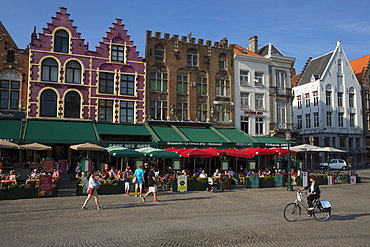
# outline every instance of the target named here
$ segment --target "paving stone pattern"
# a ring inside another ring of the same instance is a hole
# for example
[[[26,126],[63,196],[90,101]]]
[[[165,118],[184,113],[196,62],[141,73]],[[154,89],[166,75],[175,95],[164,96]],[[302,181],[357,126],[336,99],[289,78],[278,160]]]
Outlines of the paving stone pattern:
[[[88,205],[88,210],[80,209],[86,196],[73,196],[73,189],[64,187],[60,197],[0,201],[0,226],[1,246],[152,246],[331,246],[370,246],[370,198],[369,194],[370,184],[370,168],[357,171],[363,180],[361,184],[342,184],[321,186],[322,198],[330,201],[334,207],[331,218],[325,222],[319,222],[303,213],[297,222],[290,223],[283,218],[284,205],[295,200],[295,192],[288,191],[284,188],[248,189],[239,187],[221,193],[201,192],[174,193],[169,191],[159,191],[158,198],[161,202],[155,203],[152,196],[147,197],[147,203],[136,197],[120,195],[104,195],[99,197],[103,210],[97,210],[92,199]]]

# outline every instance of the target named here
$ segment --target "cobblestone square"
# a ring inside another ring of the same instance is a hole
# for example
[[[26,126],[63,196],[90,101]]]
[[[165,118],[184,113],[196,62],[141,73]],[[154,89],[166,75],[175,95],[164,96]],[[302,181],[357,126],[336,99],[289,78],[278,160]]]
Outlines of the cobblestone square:
[[[369,193],[370,169],[362,169],[357,171],[363,182],[358,184],[321,185],[322,199],[331,201],[333,207],[332,216],[327,222],[319,222],[303,213],[298,222],[288,223],[283,216],[283,210],[286,204],[295,200],[295,193],[282,188],[250,189],[239,187],[221,193],[197,192],[174,193],[169,191],[159,191],[158,198],[162,201],[156,204],[150,195],[145,203],[139,198],[133,196],[115,195],[103,195],[98,197],[105,210],[95,210],[94,201],[89,201],[88,210],[80,209],[86,196],[72,196],[73,190],[69,191],[61,189],[61,197],[0,201],[1,246],[170,246],[370,246],[370,213],[369,209],[370,201]]]

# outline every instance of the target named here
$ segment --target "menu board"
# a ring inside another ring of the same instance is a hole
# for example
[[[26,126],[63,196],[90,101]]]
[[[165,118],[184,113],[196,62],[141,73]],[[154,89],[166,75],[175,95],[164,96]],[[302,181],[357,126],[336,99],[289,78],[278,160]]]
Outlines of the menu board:
[[[52,194],[52,175],[40,175],[39,182],[38,196],[51,196]]]

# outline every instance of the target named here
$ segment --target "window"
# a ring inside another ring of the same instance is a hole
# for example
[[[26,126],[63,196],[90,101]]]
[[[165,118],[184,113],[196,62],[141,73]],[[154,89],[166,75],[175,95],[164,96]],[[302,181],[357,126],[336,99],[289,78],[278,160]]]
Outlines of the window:
[[[98,115],[99,113],[98,120],[100,122],[107,122],[112,123],[113,121],[113,100],[99,100],[99,104]]]
[[[313,115],[313,120],[314,122],[313,127],[319,127],[319,113],[318,112],[314,112]]]
[[[69,51],[69,35],[66,31],[62,30],[60,30],[55,33],[55,37],[54,52],[68,53]]]
[[[297,118],[297,127],[298,129],[302,129],[302,115],[298,115]]]
[[[224,70],[226,69],[226,55],[222,53],[221,53],[219,57],[219,69]]]
[[[135,77],[136,76],[132,75],[121,74],[120,92],[121,95],[134,95],[135,81]]]
[[[189,49],[187,53],[187,64],[190,66],[197,66],[197,61],[198,57],[197,52],[195,49]]]
[[[11,50],[7,52],[7,60],[5,60],[9,63],[14,63],[15,61],[15,54],[13,50]]]
[[[279,94],[285,94],[285,89],[286,73],[284,72],[278,72],[276,75],[276,80],[277,90]]]
[[[55,59],[50,58],[46,58],[42,63],[42,76],[41,80],[43,81],[50,82],[57,82],[58,80],[58,64]]]
[[[166,120],[167,116],[167,102],[165,101],[151,101],[150,106],[151,106],[150,113],[151,111],[150,115],[151,119],[156,120]]]
[[[197,121],[204,122],[208,121],[207,120],[207,104],[203,103],[198,103],[197,106]]]
[[[219,96],[229,97],[230,95],[230,87],[229,80],[225,79],[216,79],[216,95]]]
[[[254,79],[255,83],[255,86],[263,86],[263,73],[261,73],[255,72],[255,81]]]
[[[337,95],[338,102],[338,106],[343,106],[343,92],[338,92]]]
[[[318,106],[318,92],[316,91],[313,92],[314,100],[314,106]]]
[[[305,95],[305,107],[308,108],[310,107],[310,95],[311,94],[307,93]]]
[[[48,90],[43,91],[41,95],[41,102],[40,106],[41,106],[40,112],[40,116],[43,117],[56,117],[57,115],[57,97],[56,93],[52,90],[48,89]]]
[[[249,132],[249,126],[250,118],[245,116],[242,116],[241,119],[241,130],[248,134]]]
[[[327,126],[330,126],[328,127],[332,126],[332,112],[326,112],[326,114]]]
[[[216,111],[216,120],[217,122],[221,122],[225,123],[230,121],[230,106],[224,105],[216,105],[215,109]]]
[[[187,93],[188,89],[188,76],[186,75],[177,75],[177,93]]]
[[[338,112],[338,125],[339,127],[343,127],[344,125],[343,118],[344,120],[343,116],[344,118],[344,113],[342,112]]]
[[[255,127],[256,135],[263,135],[264,119],[260,117],[258,117],[256,118]]]
[[[367,130],[370,130],[370,115],[367,115]]]
[[[240,71],[240,85],[247,85],[245,86],[249,85],[249,71]]]
[[[350,113],[350,127],[355,127],[355,113]]]
[[[349,102],[349,107],[352,108],[354,107],[354,96],[355,96],[353,87],[352,86],[349,90],[349,96],[348,94]]]
[[[111,61],[120,62],[125,62],[125,47],[121,45],[112,45],[111,56]]]
[[[79,62],[75,61],[69,61],[66,66],[66,83],[70,83],[81,84],[81,66]]]
[[[76,92],[70,91],[72,92],[68,92],[65,97],[64,110],[64,117],[67,118],[80,118],[80,95]]]
[[[326,105],[331,106],[331,86],[329,83],[326,87]]]
[[[156,72],[152,72],[151,75],[151,91],[167,91],[167,73]]]
[[[370,109],[370,92],[368,91],[366,91],[365,94],[365,101],[366,109]]]
[[[349,136],[348,141],[348,147],[353,147],[353,144],[354,138],[350,138]]]
[[[311,128],[311,123],[310,114],[305,114],[306,125],[305,128]]]
[[[302,109],[302,98],[300,94],[298,97],[297,95],[297,105],[298,109]]]
[[[285,103],[281,102],[279,102],[277,108],[278,106],[277,113],[277,120],[278,128],[281,129],[285,129],[286,127],[286,107]]]
[[[179,102],[181,103],[177,103],[177,110],[176,108],[177,113],[176,114],[177,120],[184,121],[188,120],[187,116],[188,112],[188,103],[183,103]]]
[[[120,101],[120,123],[134,123],[134,102],[132,101]]]
[[[262,94],[256,94],[255,97],[255,109],[259,110],[263,110],[264,108],[264,95]]]
[[[241,93],[240,100],[240,107],[243,108],[250,108],[249,103],[249,95],[251,94],[247,93]]]
[[[2,80],[0,82],[0,109],[18,109],[19,96],[20,90],[20,81]]]
[[[197,94],[200,95],[207,95],[207,80],[206,76],[204,72],[202,72],[198,74],[197,79]]]
[[[112,94],[114,93],[114,73],[110,73],[100,72],[99,77],[99,93],[103,93]]]
[[[155,46],[155,61],[158,62],[163,62],[164,60],[164,48],[162,44],[159,44]]]

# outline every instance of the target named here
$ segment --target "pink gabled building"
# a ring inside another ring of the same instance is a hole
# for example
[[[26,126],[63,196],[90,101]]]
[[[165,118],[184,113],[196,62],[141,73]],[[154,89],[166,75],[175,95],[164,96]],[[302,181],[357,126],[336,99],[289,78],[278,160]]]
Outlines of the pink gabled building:
[[[125,29],[118,18],[94,51],[90,51],[88,46],[81,37],[69,16],[65,7],[61,7],[41,34],[37,34],[34,30],[29,48],[30,60],[29,59],[30,75],[28,85],[27,112],[27,119],[74,120],[95,120],[101,123],[116,123],[139,124],[144,122],[145,65]]]

